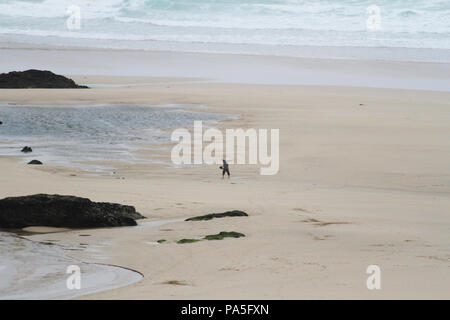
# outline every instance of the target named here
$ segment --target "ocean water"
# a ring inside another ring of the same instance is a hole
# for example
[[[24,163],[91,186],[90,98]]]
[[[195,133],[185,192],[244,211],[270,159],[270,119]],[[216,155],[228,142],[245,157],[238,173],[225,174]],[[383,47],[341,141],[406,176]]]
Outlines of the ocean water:
[[[189,110],[190,105],[174,105],[154,107],[135,105],[110,105],[58,107],[6,105],[0,107],[0,118],[3,123],[0,127],[0,155],[8,155],[21,156],[24,163],[37,158],[45,164],[77,167],[87,171],[96,172],[110,172],[114,167],[114,163],[120,162],[135,163],[144,163],[155,162],[171,164],[170,159],[163,159],[153,156],[151,152],[159,148],[169,148],[163,144],[169,143],[172,130],[178,128],[192,128],[195,121],[202,120],[205,127],[210,126],[220,120],[231,119],[232,115],[217,114],[202,112],[194,112]],[[29,146],[33,149],[32,153],[25,154],[21,152],[22,146]],[[103,161],[112,162],[111,166],[99,165]],[[135,152],[139,150],[148,150],[145,154]]]
[[[373,48],[377,47],[450,49],[450,0],[221,0],[14,0],[1,0],[0,5],[0,40],[5,41],[15,41],[28,43],[82,45],[118,48],[188,50],[203,45],[203,50],[226,51],[226,44],[242,50],[251,46],[255,48],[279,46],[295,47],[302,46],[329,46]],[[67,21],[70,16],[77,18],[76,10],[68,11],[69,6],[77,6],[80,10],[80,28],[68,28]],[[376,4],[377,10],[367,9]]]

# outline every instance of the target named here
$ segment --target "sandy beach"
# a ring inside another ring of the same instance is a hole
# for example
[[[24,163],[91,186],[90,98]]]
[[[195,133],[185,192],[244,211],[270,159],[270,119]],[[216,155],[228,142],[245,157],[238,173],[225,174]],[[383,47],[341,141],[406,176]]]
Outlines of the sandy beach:
[[[136,227],[76,230],[28,235],[31,240],[56,242],[62,246],[76,246],[82,242],[89,248],[101,246],[101,252],[90,250],[71,251],[68,255],[85,262],[110,264],[136,270],[143,274],[143,279],[131,285],[80,297],[84,299],[434,299],[449,299],[450,225],[448,215],[450,204],[450,101],[448,64],[376,62],[365,66],[376,71],[375,77],[358,67],[364,62],[328,61],[316,64],[314,60],[275,58],[257,58],[254,63],[266,65],[267,71],[251,76],[245,72],[259,68],[243,63],[248,56],[228,55],[222,59],[245,65],[243,69],[221,72],[220,59],[213,63],[215,70],[197,65],[204,72],[192,72],[197,61],[206,61],[201,54],[192,54],[194,63],[182,71],[163,73],[163,64],[155,71],[138,58],[133,66],[125,64],[109,69],[119,52],[102,52],[103,65],[97,64],[99,51],[84,50],[69,66],[64,64],[74,52],[17,49],[21,55],[11,54],[11,69],[18,68],[22,57],[34,55],[32,62],[25,66],[49,67],[74,79],[77,83],[93,85],[89,90],[54,89],[0,89],[0,102],[9,104],[55,106],[110,104],[135,104],[152,106],[172,104],[203,105],[208,112],[238,115],[237,119],[218,122],[216,128],[275,128],[280,130],[280,170],[275,176],[261,176],[257,165],[231,165],[232,179],[221,180],[217,165],[175,168],[163,163],[131,164],[115,164],[115,175],[88,175],[77,169],[66,167],[24,165],[15,157],[0,156],[0,197],[17,196],[40,193],[77,195],[91,199],[132,205],[147,218]],[[243,238],[180,244],[175,241],[185,238],[199,238],[221,231],[236,231],[246,234]],[[229,210],[243,210],[250,216],[186,222],[184,218]],[[253,81],[254,77],[270,76],[270,70],[280,70],[279,65],[285,65],[296,80],[285,84],[276,73],[270,84]],[[368,265],[380,265],[382,277],[382,290],[367,290]],[[325,74],[319,73],[323,67],[334,76],[334,85],[312,85]],[[145,227],[145,223],[161,220],[177,220],[152,227]],[[121,53],[121,62],[135,60],[134,54]],[[160,150],[160,158],[170,161],[170,150]],[[437,84],[435,90],[417,90],[419,86],[430,89],[430,83]],[[188,59],[180,54],[165,62]],[[11,49],[1,49],[1,56],[10,55]],[[384,80],[390,79],[383,88],[374,88]],[[307,83],[309,72],[314,73],[313,83]],[[49,60],[49,55],[59,55],[61,59]],[[3,72],[8,62],[0,58]],[[238,83],[228,73],[245,80]],[[366,79],[356,87],[358,76]],[[312,68],[304,74],[306,62]],[[141,53],[141,59],[152,53]],[[166,243],[154,244],[164,238]]]

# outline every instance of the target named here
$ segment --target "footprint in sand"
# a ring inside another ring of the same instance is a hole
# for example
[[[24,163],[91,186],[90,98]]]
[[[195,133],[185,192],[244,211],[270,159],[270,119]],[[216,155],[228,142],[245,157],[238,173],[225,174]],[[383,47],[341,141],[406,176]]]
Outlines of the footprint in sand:
[[[307,234],[313,238],[311,239],[319,241],[322,240],[328,240],[334,236],[330,235],[325,235],[321,236],[310,233]]]
[[[218,270],[219,271],[241,271],[237,268],[233,267],[225,267]]]
[[[300,222],[313,223],[319,223],[320,221],[316,219],[312,218],[308,218],[308,219],[303,220]]]
[[[425,258],[429,259],[434,260],[445,262],[450,262],[450,258],[441,257],[437,256],[416,256],[420,258]]]
[[[316,226],[320,226],[321,227],[330,225],[351,224],[351,222],[343,221],[333,221],[325,222],[327,221],[322,221],[312,218],[308,218],[301,221],[302,222],[308,223],[312,223]]]
[[[347,222],[345,221],[341,222],[337,221],[339,222],[321,222],[315,223],[315,225],[323,227],[322,226],[334,225],[343,224],[351,224],[351,222]]]
[[[178,280],[167,280],[169,281],[165,281],[160,284],[171,285],[184,286],[189,285],[186,282]]]
[[[327,266],[324,265],[317,262],[303,262],[304,265],[316,266],[323,270],[327,269]]]
[[[314,213],[306,209],[302,208],[294,208],[291,210],[298,211],[306,213]]]

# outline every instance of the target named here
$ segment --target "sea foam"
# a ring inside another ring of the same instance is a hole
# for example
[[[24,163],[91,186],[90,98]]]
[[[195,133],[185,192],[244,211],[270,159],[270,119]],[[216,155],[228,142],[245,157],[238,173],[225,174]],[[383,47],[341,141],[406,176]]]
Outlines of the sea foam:
[[[322,1],[308,0],[229,0],[225,1],[205,0],[185,0],[181,1],[165,0],[73,0],[69,1],[51,0],[36,1],[28,0],[11,0],[0,4],[0,34],[14,35],[16,40],[25,35],[41,36],[42,43],[48,43],[47,35],[65,39],[98,39],[109,40],[108,45],[115,48],[117,40],[130,39],[137,42],[141,49],[152,49],[152,41],[169,41],[185,43],[312,46],[402,47],[419,48],[450,49],[450,2],[446,0],[417,0],[403,1],[383,0],[375,2],[367,0],[352,1],[344,0],[326,0]],[[381,29],[377,33],[368,32],[366,23],[370,15],[366,8],[375,4],[380,10]],[[68,6],[79,6],[81,14],[81,28],[77,30],[68,30],[66,23],[69,14],[67,10]]]

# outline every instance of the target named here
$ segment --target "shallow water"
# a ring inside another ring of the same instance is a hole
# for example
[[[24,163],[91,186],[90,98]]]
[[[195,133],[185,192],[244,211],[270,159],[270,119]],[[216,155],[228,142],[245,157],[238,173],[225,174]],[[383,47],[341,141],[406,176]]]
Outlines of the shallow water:
[[[177,218],[179,219],[174,219],[158,220],[143,222],[138,222],[137,228],[138,227],[155,227],[164,225],[169,223],[185,221],[188,218]]]
[[[128,285],[141,280],[142,276],[137,272],[114,266],[83,263],[75,259],[65,256],[60,247],[56,245],[44,244],[25,239],[8,232],[0,232],[0,299],[68,299],[87,294]],[[70,274],[66,273],[67,267],[71,265],[78,265],[81,270],[81,288],[69,290],[65,284]]]
[[[49,242],[43,243],[36,242],[20,237],[13,233],[0,231],[0,299],[68,299],[83,295],[125,286],[139,281],[143,278],[139,273],[123,268],[108,265],[83,263],[65,255],[63,250],[81,250],[94,255],[98,261],[106,257],[102,256],[102,245],[91,245],[87,246],[81,245],[75,248],[63,248],[56,243]],[[67,290],[66,281],[69,275],[66,271],[69,265],[78,265],[81,270],[81,290]],[[187,218],[178,218],[143,222],[138,222],[138,227],[158,227],[170,223],[183,221]],[[109,247],[115,243],[105,243]],[[146,242],[150,244],[159,244],[156,242]]]
[[[213,124],[218,121],[228,119],[229,115],[216,114],[203,112],[195,112],[188,110],[189,105],[175,105],[154,107],[135,105],[110,105],[59,107],[7,105],[0,107],[0,118],[3,123],[0,128],[0,155],[10,155],[23,156],[23,162],[27,162],[33,159],[38,159],[45,164],[77,167],[89,171],[102,171],[111,170],[113,166],[98,165],[101,161],[116,162],[145,163],[154,161],[161,162],[161,159],[152,159],[152,154],[143,155],[135,152],[140,149],[162,148],[162,144],[170,142],[171,129],[180,128],[192,128],[194,121],[203,120],[205,126]],[[26,154],[19,151],[26,145],[32,147],[33,152]]]

